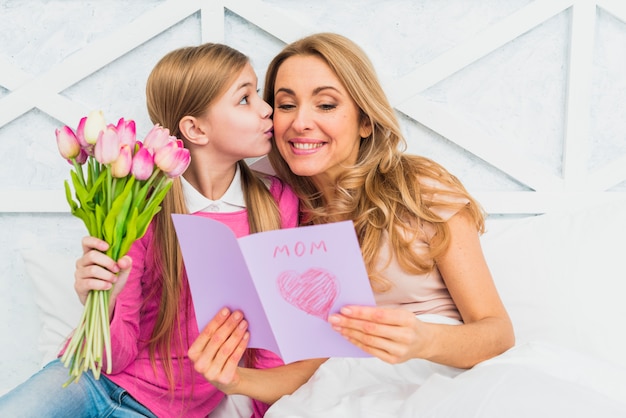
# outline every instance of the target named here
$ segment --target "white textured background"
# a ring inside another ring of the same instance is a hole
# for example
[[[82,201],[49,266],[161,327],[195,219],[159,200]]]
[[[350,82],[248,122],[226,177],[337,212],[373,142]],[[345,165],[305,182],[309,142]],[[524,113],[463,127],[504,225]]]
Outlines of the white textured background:
[[[374,63],[403,124],[411,152],[427,155],[443,163],[465,183],[492,214],[532,214],[614,197],[626,191],[626,3],[622,0],[387,0],[383,1],[197,0],[0,0],[0,336],[0,370],[17,383],[37,367],[36,336],[39,324],[20,252],[37,244],[78,255],[83,225],[68,214],[62,188],[70,167],[58,156],[53,130],[64,124],[74,125],[92,109],[102,109],[111,123],[122,117],[136,119],[140,137],[150,129],[144,102],[144,83],[157,59],[174,48],[209,41],[224,42],[250,55],[262,87],[266,64],[284,44],[314,31],[334,31],[349,36],[364,48]]]

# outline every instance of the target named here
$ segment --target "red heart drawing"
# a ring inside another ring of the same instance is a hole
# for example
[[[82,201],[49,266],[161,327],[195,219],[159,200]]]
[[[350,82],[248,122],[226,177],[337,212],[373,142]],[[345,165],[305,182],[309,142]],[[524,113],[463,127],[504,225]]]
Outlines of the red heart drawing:
[[[277,279],[277,283],[281,296],[290,304],[307,313],[318,317],[325,321],[339,293],[339,284],[334,274],[320,268],[312,268],[301,274],[295,271],[286,271],[280,274]]]

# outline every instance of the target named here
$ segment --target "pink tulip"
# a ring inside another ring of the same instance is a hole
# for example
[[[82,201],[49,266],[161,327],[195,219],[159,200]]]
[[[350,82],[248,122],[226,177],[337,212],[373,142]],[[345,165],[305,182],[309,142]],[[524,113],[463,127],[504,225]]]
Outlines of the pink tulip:
[[[103,113],[102,111],[91,111],[85,122],[84,129],[84,138],[87,143],[91,144],[95,144],[98,139],[100,132],[106,129],[106,124]]]
[[[190,162],[190,151],[183,147],[183,144],[181,140],[174,140],[176,141],[171,141],[166,145],[156,151],[154,158],[155,163],[168,177],[173,178],[182,174],[187,168]]]
[[[134,156],[132,160],[132,165],[131,172],[134,177],[138,180],[147,180],[152,175],[154,168],[154,160],[152,155],[150,151],[146,148],[140,146]]]
[[[130,147],[130,149],[134,149],[134,147],[136,140],[136,123],[132,120],[126,120],[122,117],[118,122],[116,129],[120,140],[120,144],[128,144]]]
[[[86,148],[90,145],[85,139],[84,133],[87,117],[83,117],[80,121],[76,131],[76,136],[80,144],[81,148]]]
[[[60,129],[55,130],[58,149],[63,158],[70,160],[77,157],[80,153],[80,144],[73,130],[67,126],[65,126]]]
[[[130,146],[127,144],[123,144],[120,149],[118,158],[111,163],[111,173],[113,177],[117,178],[121,178],[125,177],[130,173],[132,164],[132,154]]]
[[[79,155],[76,158],[77,163],[81,165],[83,165],[88,159],[89,155],[88,153],[85,149],[81,148]]]
[[[85,139],[85,135],[84,135],[86,120],[87,122],[87,117],[83,117],[80,121],[76,130],[76,136],[80,144],[81,148],[81,155],[84,154],[85,161],[90,156],[94,156],[94,145],[89,143]],[[83,161],[81,164],[85,163]]]
[[[110,126],[101,132],[99,137],[96,143],[94,152],[96,160],[102,164],[109,164],[113,162],[118,158],[120,151],[120,141],[114,126]]]
[[[177,164],[169,171],[165,174],[170,178],[175,178],[183,174],[186,170],[190,164],[191,159],[189,150],[185,148],[176,150],[176,158]]]
[[[144,147],[148,148],[153,152],[168,144],[171,140],[169,129],[164,128],[157,124],[150,130],[143,142]]]

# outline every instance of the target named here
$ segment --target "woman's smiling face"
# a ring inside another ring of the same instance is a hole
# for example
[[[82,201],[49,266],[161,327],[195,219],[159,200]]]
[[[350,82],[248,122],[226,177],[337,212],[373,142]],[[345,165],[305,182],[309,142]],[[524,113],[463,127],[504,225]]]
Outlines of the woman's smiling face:
[[[332,181],[348,167],[356,163],[359,149],[360,139],[369,135],[371,131],[366,123],[361,122],[359,108],[338,78],[325,61],[316,56],[300,56],[296,55],[285,60],[280,66],[276,75],[274,97],[274,131],[276,146],[293,173],[302,176],[311,176],[321,181]]]

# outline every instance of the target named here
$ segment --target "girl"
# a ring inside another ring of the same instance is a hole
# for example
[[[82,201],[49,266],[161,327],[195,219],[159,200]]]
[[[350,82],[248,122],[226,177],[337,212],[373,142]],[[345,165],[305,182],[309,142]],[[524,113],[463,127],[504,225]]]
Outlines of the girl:
[[[75,288],[83,304],[90,289],[113,289],[110,301],[113,372],[96,380],[89,371],[78,383],[62,388],[69,375],[67,370],[57,359],[0,400],[0,416],[112,416],[205,417],[219,405],[226,392],[247,395],[255,399],[252,405],[237,406],[243,416],[262,416],[269,404],[285,394],[292,392],[309,378],[322,360],[305,361],[286,365],[272,353],[262,350],[247,350],[247,324],[241,312],[220,311],[198,336],[181,256],[171,218],[171,213],[190,213],[215,219],[225,223],[239,236],[260,231],[297,226],[298,206],[295,195],[275,177],[261,177],[246,165],[244,158],[262,156],[270,150],[272,133],[271,108],[257,94],[257,78],[246,55],[219,43],[177,49],[163,57],[149,76],[146,89],[148,111],[152,122],[168,128],[171,134],[182,139],[191,154],[191,164],[181,178],[176,180],[146,234],[134,244],[128,254],[116,263],[104,254],[108,244],[92,237],[83,238],[84,255],[76,263]],[[232,416],[227,404],[221,404],[221,414]],[[247,368],[239,367],[245,352]],[[196,338],[195,350],[188,351]]]

